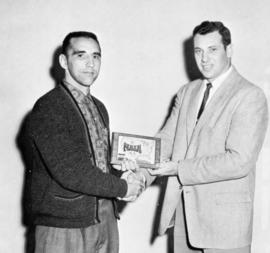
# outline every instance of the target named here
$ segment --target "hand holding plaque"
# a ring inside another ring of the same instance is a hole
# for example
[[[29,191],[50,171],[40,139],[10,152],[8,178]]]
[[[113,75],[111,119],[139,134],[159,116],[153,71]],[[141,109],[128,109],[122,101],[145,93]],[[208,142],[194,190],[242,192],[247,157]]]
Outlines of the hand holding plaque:
[[[161,140],[158,138],[146,136],[137,135],[122,133],[115,133],[114,131],[112,139],[112,146],[111,163],[115,165],[120,165],[126,160],[131,160],[135,161],[140,167],[149,168],[155,168],[156,164],[160,162],[160,154]]]

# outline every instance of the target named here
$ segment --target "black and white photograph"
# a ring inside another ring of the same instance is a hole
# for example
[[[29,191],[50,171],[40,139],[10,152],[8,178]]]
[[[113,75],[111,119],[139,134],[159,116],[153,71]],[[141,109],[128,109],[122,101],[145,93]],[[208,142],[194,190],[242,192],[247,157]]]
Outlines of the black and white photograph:
[[[270,150],[269,117],[270,91],[270,59],[269,0],[203,0],[112,0],[45,0],[0,0],[0,60],[0,111],[1,130],[0,135],[0,198],[0,253],[237,253],[270,253]]]

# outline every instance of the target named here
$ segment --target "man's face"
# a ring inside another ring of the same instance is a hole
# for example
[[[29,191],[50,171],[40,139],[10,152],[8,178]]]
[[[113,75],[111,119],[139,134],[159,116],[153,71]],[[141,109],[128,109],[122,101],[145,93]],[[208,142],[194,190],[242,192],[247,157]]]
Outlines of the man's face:
[[[204,77],[210,81],[212,81],[217,78],[220,74],[224,73],[230,66],[232,50],[230,44],[225,49],[222,42],[222,38],[218,31],[215,31],[204,35],[196,34],[194,38],[194,49],[195,59],[198,67]]]
[[[70,42],[70,46],[68,48],[67,52],[67,56],[61,54],[60,62],[61,66],[65,69],[66,79],[69,83],[77,85],[81,85],[87,87],[91,86],[98,76],[100,68],[101,62],[101,55],[100,48],[97,42],[90,38],[78,37],[80,38],[72,38]]]

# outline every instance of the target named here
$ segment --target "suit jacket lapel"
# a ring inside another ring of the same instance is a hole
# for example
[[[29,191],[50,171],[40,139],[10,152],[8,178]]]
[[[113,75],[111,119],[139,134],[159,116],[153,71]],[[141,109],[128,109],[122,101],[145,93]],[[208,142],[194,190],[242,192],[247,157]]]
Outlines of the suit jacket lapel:
[[[187,134],[188,144],[189,145],[191,139],[196,125],[197,117],[198,104],[199,102],[200,90],[203,83],[202,80],[200,80],[191,92],[190,96],[190,100],[188,106],[186,118],[187,118],[186,121]]]
[[[237,83],[236,81],[238,74],[234,68],[230,74],[224,81],[215,93],[209,102],[201,116],[200,119],[197,123],[196,128],[195,126],[194,132],[198,132],[205,124],[205,123],[209,122],[209,119],[214,112],[223,105],[225,100],[229,99],[235,92],[237,88]]]

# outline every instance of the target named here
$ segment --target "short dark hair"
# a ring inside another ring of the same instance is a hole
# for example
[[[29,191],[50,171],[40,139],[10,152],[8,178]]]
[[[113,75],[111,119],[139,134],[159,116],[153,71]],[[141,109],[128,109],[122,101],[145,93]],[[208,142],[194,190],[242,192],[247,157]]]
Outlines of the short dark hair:
[[[62,54],[65,54],[67,57],[67,52],[69,45],[70,47],[70,42],[72,38],[80,38],[80,37],[93,39],[94,40],[96,41],[101,51],[101,48],[97,37],[94,33],[85,31],[74,31],[76,32],[72,32],[68,34],[67,34],[63,41],[62,46]]]
[[[231,35],[230,31],[222,22],[216,21],[203,21],[200,25],[196,26],[193,31],[193,39],[195,35],[198,34],[204,35],[215,31],[218,31],[222,38],[222,42],[225,48],[230,44],[231,44]]]

